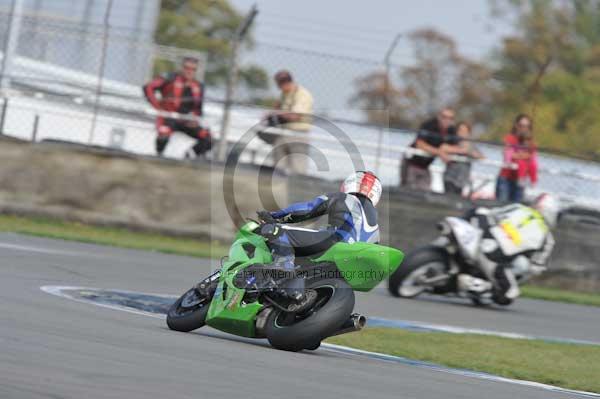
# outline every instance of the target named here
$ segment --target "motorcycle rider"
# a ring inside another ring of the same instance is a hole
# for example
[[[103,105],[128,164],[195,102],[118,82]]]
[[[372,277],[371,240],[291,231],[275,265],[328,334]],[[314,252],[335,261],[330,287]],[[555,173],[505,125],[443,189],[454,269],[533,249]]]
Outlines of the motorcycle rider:
[[[530,271],[534,274],[543,271],[553,249],[555,241],[550,231],[556,224],[560,208],[557,200],[549,194],[542,194],[536,198],[531,207],[520,204],[513,204],[506,206],[494,208],[476,208],[466,213],[463,218],[482,231],[482,237],[477,265],[489,281],[477,278],[467,273],[459,273],[457,282],[459,291],[479,293],[487,291],[494,287],[495,301],[500,304],[508,304],[521,294],[514,274]]]
[[[258,212],[259,217],[266,222],[261,229],[261,234],[266,238],[273,253],[273,264],[264,266],[285,271],[289,277],[285,285],[285,292],[289,298],[293,300],[294,311],[298,312],[311,306],[316,298],[316,291],[304,289],[304,279],[295,275],[295,257],[312,255],[325,251],[339,241],[349,243],[360,242],[379,243],[379,230],[376,206],[382,194],[382,186],[379,180],[372,172],[359,171],[352,174],[341,183],[340,191],[319,196],[310,201],[292,204],[286,208],[274,212],[262,211]],[[327,214],[328,218],[328,227],[317,230],[288,226],[291,224],[314,219]]]

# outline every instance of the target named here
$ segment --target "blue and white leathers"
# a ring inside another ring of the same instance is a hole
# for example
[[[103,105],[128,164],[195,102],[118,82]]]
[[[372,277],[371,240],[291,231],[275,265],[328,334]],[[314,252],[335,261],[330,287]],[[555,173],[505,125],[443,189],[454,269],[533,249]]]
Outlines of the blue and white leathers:
[[[336,234],[338,240],[350,243],[359,242],[377,243],[380,239],[379,228],[377,221],[377,212],[371,201],[363,196],[338,192],[319,196],[307,202],[295,203],[284,209],[270,213],[274,218],[284,223],[298,223],[326,215],[328,216],[328,228],[314,231],[325,231]],[[290,226],[286,231],[297,230]]]

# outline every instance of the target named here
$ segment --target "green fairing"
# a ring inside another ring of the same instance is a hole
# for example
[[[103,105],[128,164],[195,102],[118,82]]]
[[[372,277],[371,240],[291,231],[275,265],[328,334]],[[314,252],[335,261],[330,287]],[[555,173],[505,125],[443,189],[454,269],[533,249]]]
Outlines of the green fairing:
[[[272,262],[272,257],[263,237],[252,232],[258,225],[253,222],[249,222],[240,229],[229,251],[229,260],[224,263],[221,270],[221,276],[207,316],[206,323],[211,327],[240,336],[255,337],[255,323],[256,315],[263,306],[257,302],[246,304],[241,304],[246,290],[235,287],[232,280],[238,272],[255,263],[266,264]],[[255,246],[254,257],[250,259],[243,247],[244,243]]]
[[[404,254],[400,251],[396,249],[379,245],[360,242],[350,244],[348,243],[337,243],[324,254],[315,260],[316,263],[323,262],[331,262],[335,263],[340,273],[352,288],[357,291],[369,291],[386,278],[398,268],[404,258]]]
[[[226,332],[245,337],[255,337],[255,328],[256,316],[263,306],[257,302],[247,304],[242,302],[246,290],[235,287],[233,280],[237,273],[254,264],[268,264],[272,262],[271,254],[264,238],[254,232],[259,225],[254,222],[249,222],[240,229],[230,250],[228,260],[223,263],[220,280],[210,305],[206,321],[207,325]],[[315,260],[315,268],[319,267],[319,262],[335,263],[341,274],[354,290],[363,291],[368,291],[372,289],[397,269],[403,259],[404,255],[401,251],[383,246],[365,243],[337,243],[324,254]],[[244,244],[254,246],[253,258],[249,258],[244,248]]]

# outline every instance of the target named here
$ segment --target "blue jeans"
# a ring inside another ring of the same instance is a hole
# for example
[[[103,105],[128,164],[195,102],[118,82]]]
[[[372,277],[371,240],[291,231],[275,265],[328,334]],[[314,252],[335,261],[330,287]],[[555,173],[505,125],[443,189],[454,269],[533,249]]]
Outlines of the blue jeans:
[[[518,180],[510,180],[503,177],[499,176],[497,180],[496,189],[496,200],[504,202],[522,202],[524,195],[524,188],[518,184]]]

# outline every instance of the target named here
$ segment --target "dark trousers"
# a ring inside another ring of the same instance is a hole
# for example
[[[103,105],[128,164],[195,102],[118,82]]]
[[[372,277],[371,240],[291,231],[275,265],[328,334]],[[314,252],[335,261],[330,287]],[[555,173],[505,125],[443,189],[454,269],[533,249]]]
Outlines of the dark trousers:
[[[311,256],[322,253],[326,251],[341,239],[333,230],[318,230],[300,229],[287,226],[283,228],[283,233],[279,238],[279,245],[287,249],[283,250],[287,252],[291,251],[296,256],[300,257]]]
[[[460,196],[462,195],[463,187],[457,185],[453,182],[448,181],[444,181],[444,193],[450,195],[455,195]]]
[[[304,290],[304,278],[295,278],[295,261],[296,257],[302,257],[315,256],[326,251],[333,245],[341,240],[341,237],[332,230],[313,230],[289,227],[282,225],[265,225],[261,232],[267,239],[274,254],[274,261],[275,265],[280,265],[290,273],[291,278],[286,285],[286,289],[291,291],[298,290]]]
[[[499,176],[497,180],[496,187],[496,200],[504,202],[522,202],[524,195],[524,188],[518,184],[518,180],[511,180],[501,176]]]
[[[196,155],[200,155],[210,150],[212,146],[212,139],[209,130],[198,125],[198,126],[189,125],[187,121],[183,121],[169,118],[158,117],[156,123],[158,134],[156,141],[156,151],[158,155],[162,155],[170,139],[171,135],[175,132],[181,132],[194,139],[197,141],[195,145],[192,148]]]
[[[407,187],[413,190],[427,191],[431,191],[431,176],[428,167],[422,167],[422,166],[413,164],[408,158],[403,158],[400,167],[400,186]]]

